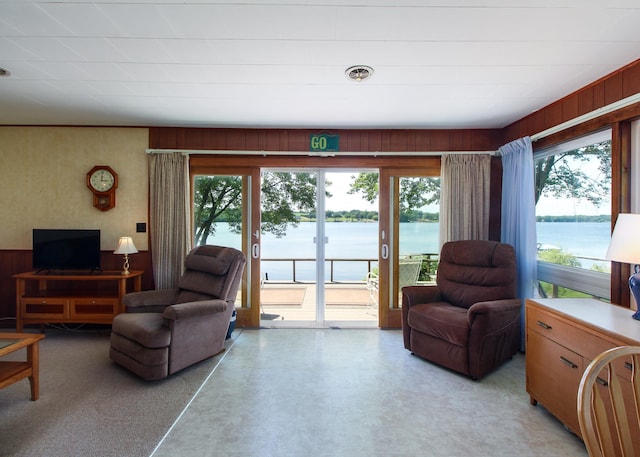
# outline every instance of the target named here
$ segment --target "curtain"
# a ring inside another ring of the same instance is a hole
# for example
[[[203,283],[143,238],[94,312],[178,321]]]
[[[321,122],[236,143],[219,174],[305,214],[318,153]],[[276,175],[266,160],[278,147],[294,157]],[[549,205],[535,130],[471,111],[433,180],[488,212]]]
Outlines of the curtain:
[[[533,297],[535,287],[537,266],[536,239],[535,201],[534,190],[534,170],[532,144],[529,136],[514,141],[499,148],[499,152],[502,157],[503,172],[501,218],[501,241],[512,245],[516,252],[518,281],[518,297],[522,299]],[[524,330],[524,305],[521,320],[522,329]],[[524,350],[524,335],[521,346]]]
[[[484,240],[488,239],[489,221],[490,166],[491,156],[487,154],[443,154],[441,164],[440,232],[440,246],[448,241],[471,239]]]
[[[151,234],[152,259],[156,289],[174,288],[183,272],[185,258],[191,248],[190,218],[189,177],[189,164],[187,155],[179,153],[162,153],[150,155],[150,219],[152,227]]]

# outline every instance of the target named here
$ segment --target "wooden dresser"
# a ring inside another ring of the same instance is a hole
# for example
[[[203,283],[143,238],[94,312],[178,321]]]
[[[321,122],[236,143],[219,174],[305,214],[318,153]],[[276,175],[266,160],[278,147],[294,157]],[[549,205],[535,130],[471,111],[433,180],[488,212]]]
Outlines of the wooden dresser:
[[[640,345],[640,321],[632,320],[633,311],[593,299],[528,299],[526,303],[526,387],[532,405],[540,403],[576,435],[581,436],[577,415],[577,392],[583,372],[594,357],[612,347],[630,345]]]

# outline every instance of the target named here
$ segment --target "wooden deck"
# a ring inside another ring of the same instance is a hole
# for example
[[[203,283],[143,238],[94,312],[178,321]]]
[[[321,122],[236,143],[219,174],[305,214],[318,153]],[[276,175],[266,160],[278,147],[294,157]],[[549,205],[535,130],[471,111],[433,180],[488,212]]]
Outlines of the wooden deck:
[[[266,326],[281,327],[296,323],[316,323],[316,283],[265,282],[261,290],[261,325]],[[335,322],[368,327],[375,327],[378,323],[378,316],[377,303],[370,296],[365,283],[330,283],[325,285],[325,322]]]

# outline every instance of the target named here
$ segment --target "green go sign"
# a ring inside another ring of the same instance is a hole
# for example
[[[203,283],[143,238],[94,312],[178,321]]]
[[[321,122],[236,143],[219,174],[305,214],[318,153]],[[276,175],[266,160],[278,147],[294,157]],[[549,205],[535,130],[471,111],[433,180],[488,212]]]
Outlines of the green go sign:
[[[339,151],[339,135],[319,134],[310,134],[310,151],[321,152],[335,152]]]

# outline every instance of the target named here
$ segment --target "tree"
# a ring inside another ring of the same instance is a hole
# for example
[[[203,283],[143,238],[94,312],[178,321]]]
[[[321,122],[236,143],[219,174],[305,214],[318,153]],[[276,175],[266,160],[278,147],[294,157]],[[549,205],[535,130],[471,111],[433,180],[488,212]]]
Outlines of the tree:
[[[404,177],[400,179],[400,193],[399,197],[401,214],[404,213],[406,219],[410,220],[413,212],[429,204],[436,203],[440,200],[440,179],[433,177]],[[379,174],[375,172],[359,173],[358,177],[352,176],[354,179],[350,186],[349,194],[362,194],[364,199],[370,203],[374,203],[379,193]]]
[[[611,143],[609,140],[558,154],[550,155],[535,161],[535,203],[537,204],[542,195],[558,198],[570,198],[578,201],[585,200],[591,203],[595,206],[599,206],[610,194],[611,172]],[[581,169],[581,165],[596,161],[597,167],[597,176],[590,175]]]
[[[297,226],[298,222],[294,212],[314,212],[316,199],[316,176],[308,173],[266,172],[262,175],[261,192],[261,231],[273,233],[278,237],[285,236],[288,225]],[[209,237],[215,234],[217,222],[228,222],[231,232],[240,233],[242,225],[242,176],[200,176],[195,179],[194,192],[194,207],[195,245],[205,244]]]
[[[299,223],[294,212],[316,212],[316,184],[317,180],[315,174],[282,172],[264,172],[262,176],[261,196],[261,231],[275,234],[279,238],[286,235],[288,225],[296,227]]]
[[[194,207],[195,245],[205,244],[208,237],[215,234],[215,223],[224,220],[230,223],[231,227],[239,225],[242,219],[241,209],[242,177],[238,176],[200,176],[195,179],[194,188]]]

